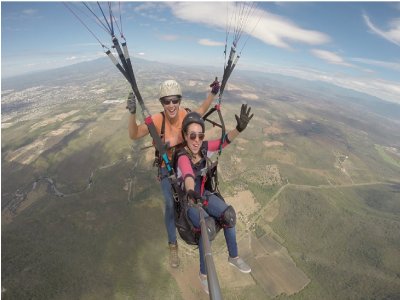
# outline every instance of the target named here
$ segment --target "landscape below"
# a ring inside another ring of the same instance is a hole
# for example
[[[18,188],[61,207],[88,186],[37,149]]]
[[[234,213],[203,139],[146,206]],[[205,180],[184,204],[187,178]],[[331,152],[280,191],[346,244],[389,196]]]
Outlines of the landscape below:
[[[238,215],[237,233],[240,253],[252,267],[252,274],[243,274],[228,266],[223,233],[211,244],[224,299],[400,299],[400,119],[400,106],[356,92],[329,85],[268,74],[236,70],[224,95],[222,108],[227,128],[233,128],[241,103],[249,103],[255,115],[248,127],[222,154],[219,165],[220,188],[225,200],[234,206]],[[163,218],[163,199],[152,163],[154,155],[150,138],[133,142],[129,139],[127,130],[128,114],[124,105],[129,91],[128,85],[105,59],[30,76],[13,78],[2,82],[2,299],[207,299],[198,282],[198,250],[179,241],[181,266],[172,270],[168,264],[168,249]],[[134,60],[140,90],[151,112],[156,113],[162,108],[157,99],[158,84],[172,77],[182,84],[184,97],[183,105],[193,109],[206,97],[208,86],[220,70],[181,67]],[[206,139],[219,138],[219,130],[208,126]]]

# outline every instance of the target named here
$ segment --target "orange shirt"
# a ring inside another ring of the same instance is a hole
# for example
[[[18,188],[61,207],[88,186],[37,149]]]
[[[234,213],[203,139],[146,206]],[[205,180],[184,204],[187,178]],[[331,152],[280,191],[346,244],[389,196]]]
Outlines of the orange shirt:
[[[177,121],[173,124],[171,124],[165,115],[165,126],[163,142],[169,142],[169,146],[172,147],[177,145],[183,142],[182,133],[181,135],[182,126],[182,122],[184,118],[188,112],[184,108],[180,107],[178,113],[178,117]],[[161,113],[156,113],[158,114],[152,115],[152,119],[155,126],[159,135],[161,134],[161,130],[162,126],[163,118]],[[173,150],[168,150],[168,158],[171,159]]]

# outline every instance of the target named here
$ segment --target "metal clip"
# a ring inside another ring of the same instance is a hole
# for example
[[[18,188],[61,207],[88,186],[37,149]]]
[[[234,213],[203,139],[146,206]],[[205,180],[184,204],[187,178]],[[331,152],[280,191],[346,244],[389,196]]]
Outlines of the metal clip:
[[[200,175],[202,176],[206,176],[207,174],[208,169],[209,168],[205,167],[204,168],[200,170]]]
[[[153,167],[158,167],[156,168],[160,167],[160,159],[157,157],[156,157],[153,162]]]

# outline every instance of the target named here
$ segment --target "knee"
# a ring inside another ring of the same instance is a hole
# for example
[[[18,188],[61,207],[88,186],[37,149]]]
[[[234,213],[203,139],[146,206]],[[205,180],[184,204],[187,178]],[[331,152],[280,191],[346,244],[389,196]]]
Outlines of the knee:
[[[236,224],[236,213],[234,209],[230,204],[224,211],[220,217],[219,220],[222,227],[226,228],[230,228],[235,226]]]

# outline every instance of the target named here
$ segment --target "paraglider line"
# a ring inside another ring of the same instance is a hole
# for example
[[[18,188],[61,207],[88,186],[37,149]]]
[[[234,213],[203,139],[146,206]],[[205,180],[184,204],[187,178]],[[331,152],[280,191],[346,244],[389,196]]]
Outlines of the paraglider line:
[[[63,2],[64,5],[81,23],[92,35],[99,43],[103,48],[108,49],[108,47],[106,47],[92,31],[81,19],[67,4],[66,2]]]
[[[99,8],[102,14],[107,25],[109,29],[109,33],[112,35],[114,35],[113,29],[111,27],[108,21],[106,16],[105,15],[103,10],[99,2],[97,2]]]
[[[85,7],[90,11],[97,21],[96,24],[101,24],[102,27],[109,35],[110,33],[109,27],[108,29],[107,27],[102,21],[90,7],[87,3],[83,2],[82,2]]]

